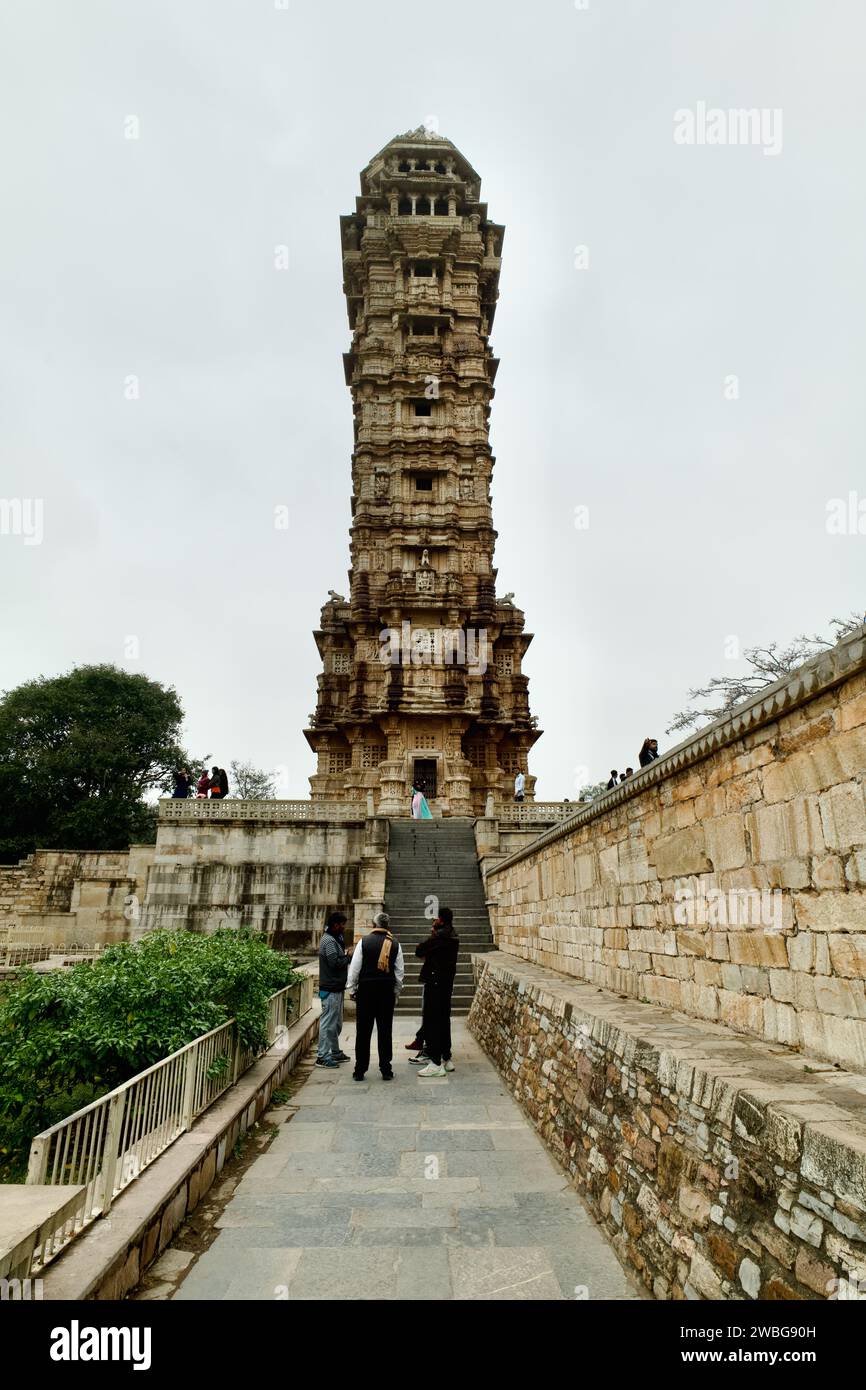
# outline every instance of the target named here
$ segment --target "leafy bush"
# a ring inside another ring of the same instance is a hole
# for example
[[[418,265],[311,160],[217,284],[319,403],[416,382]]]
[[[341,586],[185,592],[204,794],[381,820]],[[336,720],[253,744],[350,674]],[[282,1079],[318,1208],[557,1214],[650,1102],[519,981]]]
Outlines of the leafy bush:
[[[0,1180],[21,1181],[32,1136],[198,1037],[235,1017],[242,1047],[262,1050],[267,1044],[268,998],[298,978],[290,960],[270,949],[258,932],[222,930],[212,934],[159,930],[134,943],[111,947],[96,961],[45,974],[22,969],[0,999]]]

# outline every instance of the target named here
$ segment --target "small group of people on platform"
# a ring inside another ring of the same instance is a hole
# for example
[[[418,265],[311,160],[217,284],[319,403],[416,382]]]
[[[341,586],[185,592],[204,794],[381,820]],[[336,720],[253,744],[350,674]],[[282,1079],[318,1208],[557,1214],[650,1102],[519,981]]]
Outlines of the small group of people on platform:
[[[195,783],[195,799],[223,799],[229,795],[229,785],[227,772],[214,764],[209,775],[205,768]],[[193,784],[192,775],[186,767],[181,767],[174,775],[174,788],[171,799],[185,799],[191,797]]]
[[[645,767],[659,757],[658,743],[656,739],[647,737],[644,741],[639,754],[639,762],[641,767]],[[634,775],[634,768],[629,766],[624,772],[619,772],[615,769],[611,770],[610,779],[607,784],[607,790],[612,789]]]
[[[355,1054],[353,1080],[363,1082],[370,1064],[372,1033],[376,1028],[379,1071],[384,1081],[393,1081],[393,1015],[404,982],[405,968],[401,945],[392,931],[389,916],[383,911],[374,916],[370,932],[358,941],[350,954],[345,947],[346,914],[336,911],[329,915],[319,949],[319,992],[321,1011],[316,1067],[335,1068],[352,1059],[340,1047],[345,992],[356,1002]],[[443,1077],[454,1070],[451,1040],[451,1003],[460,942],[454,930],[452,910],[442,907],[432,924],[430,936],[416,946],[415,953],[423,962],[419,977],[423,987],[422,1022],[414,1040],[406,1048],[417,1054],[409,1060],[418,1065],[420,1077]]]

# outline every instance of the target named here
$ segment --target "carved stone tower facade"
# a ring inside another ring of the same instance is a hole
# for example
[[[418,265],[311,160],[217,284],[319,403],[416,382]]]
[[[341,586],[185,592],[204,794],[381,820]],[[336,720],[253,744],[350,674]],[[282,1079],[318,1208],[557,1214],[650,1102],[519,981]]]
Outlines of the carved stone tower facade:
[[[344,283],[353,342],[343,361],[354,408],[350,593],[348,599],[332,592],[315,637],[323,665],[315,714],[305,735],[319,762],[310,784],[314,800],[366,800],[371,792],[380,815],[409,814],[412,783],[425,792],[435,815],[484,815],[488,795],[510,797],[516,772],[525,772],[527,800],[535,795],[526,757],[540,733],[530,713],[522,660],[531,640],[512,595],[497,599],[490,487],[494,462],[489,443],[489,415],[498,363],[488,344],[496,307],[504,228],[488,219],[477,174],[451,142],[423,128],[392,140],[364,169],[355,212],[341,218]]]

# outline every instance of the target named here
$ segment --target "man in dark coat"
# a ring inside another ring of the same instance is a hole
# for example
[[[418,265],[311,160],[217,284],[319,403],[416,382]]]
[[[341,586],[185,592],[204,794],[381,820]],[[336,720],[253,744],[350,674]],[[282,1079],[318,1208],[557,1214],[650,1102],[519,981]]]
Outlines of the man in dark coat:
[[[416,955],[424,960],[419,979],[424,984],[424,1007],[422,1027],[425,1049],[431,1061],[416,1074],[422,1077],[442,1077],[455,1069],[451,1057],[451,1037],[450,1020],[452,995],[459,948],[459,939],[454,931],[452,909],[442,908],[433,924],[430,937],[416,947]]]
[[[344,949],[345,914],[337,911],[330,914],[319,947],[319,993],[322,1009],[319,1028],[319,1037],[316,1066],[332,1068],[350,1059],[340,1048],[339,1040],[342,1027],[344,995],[351,956]]]

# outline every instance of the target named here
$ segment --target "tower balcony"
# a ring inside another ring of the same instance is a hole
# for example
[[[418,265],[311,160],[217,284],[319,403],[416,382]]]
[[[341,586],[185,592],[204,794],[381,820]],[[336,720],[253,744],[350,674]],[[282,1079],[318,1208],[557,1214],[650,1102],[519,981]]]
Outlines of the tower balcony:
[[[411,306],[417,305],[434,306],[439,307],[442,300],[441,287],[438,281],[413,278],[409,281],[406,297],[407,303]]]

